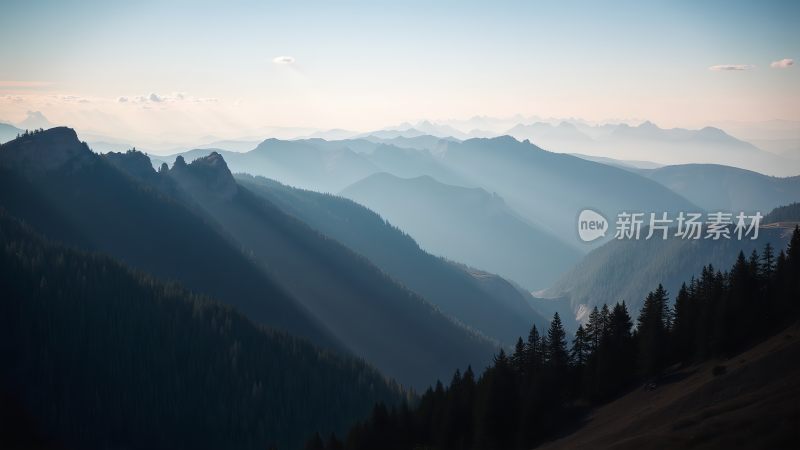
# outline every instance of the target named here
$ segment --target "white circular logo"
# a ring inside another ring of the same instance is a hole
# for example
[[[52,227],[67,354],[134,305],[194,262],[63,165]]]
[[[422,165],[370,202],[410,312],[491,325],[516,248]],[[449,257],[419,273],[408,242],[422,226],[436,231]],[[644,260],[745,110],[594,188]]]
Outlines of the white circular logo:
[[[608,222],[604,216],[593,210],[589,209],[585,209],[580,212],[578,219],[578,233],[581,240],[585,242],[590,242],[602,237],[604,237],[608,228]]]

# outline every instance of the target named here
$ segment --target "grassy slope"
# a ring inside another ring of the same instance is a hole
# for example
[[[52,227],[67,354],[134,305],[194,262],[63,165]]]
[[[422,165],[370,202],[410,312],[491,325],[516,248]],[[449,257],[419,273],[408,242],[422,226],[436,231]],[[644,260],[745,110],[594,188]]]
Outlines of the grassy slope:
[[[539,447],[543,449],[596,449],[600,448],[631,449],[689,448],[706,449],[729,448],[792,448],[800,439],[800,359],[800,322],[742,354],[724,361],[716,360],[672,372],[651,392],[640,387],[620,398],[593,411],[579,429],[567,436]],[[718,365],[726,366],[726,374],[713,376],[712,369]]]

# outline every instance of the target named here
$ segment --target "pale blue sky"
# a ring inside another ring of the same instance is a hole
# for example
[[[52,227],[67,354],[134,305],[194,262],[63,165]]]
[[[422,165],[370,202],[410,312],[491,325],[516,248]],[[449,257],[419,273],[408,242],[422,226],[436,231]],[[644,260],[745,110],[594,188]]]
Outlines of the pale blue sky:
[[[800,2],[694,2],[571,2],[343,2],[156,2],[34,1],[4,2],[0,21],[0,120],[19,121],[27,110],[39,110],[61,122],[72,120],[100,131],[135,134],[164,127],[193,129],[202,126],[222,134],[269,125],[369,129],[407,120],[461,118],[477,115],[509,116],[513,114],[583,117],[592,121],[619,118],[648,118],[666,126],[694,126],[722,120],[800,119],[800,68],[772,69],[770,63],[786,58],[800,60]],[[755,66],[747,71],[711,71],[709,66],[734,64]],[[295,63],[280,65],[272,62],[276,56],[293,56]],[[164,102],[145,101],[152,92]]]

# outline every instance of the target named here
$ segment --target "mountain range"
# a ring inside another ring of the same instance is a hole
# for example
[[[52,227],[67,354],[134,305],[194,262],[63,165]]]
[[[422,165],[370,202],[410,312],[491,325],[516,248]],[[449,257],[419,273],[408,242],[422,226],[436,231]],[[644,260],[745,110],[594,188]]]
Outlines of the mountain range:
[[[733,167],[710,164],[690,164],[669,166],[653,169],[643,169],[638,172],[690,200],[695,204],[708,211],[729,211],[737,213],[742,210],[751,214],[759,210],[763,214],[776,207],[796,201],[800,198],[800,176],[780,178],[763,175],[759,173]]]
[[[527,332],[532,323],[543,329],[549,322],[532,307],[530,294],[499,276],[431,255],[420,248],[413,238],[368,208],[342,197],[289,187],[269,179],[241,174],[235,177],[240,185],[265,198],[318,231],[338,241],[367,258],[383,271],[441,309],[445,313],[476,330],[507,345],[511,345],[518,336]]]
[[[420,388],[448,373],[453,364],[483,366],[495,344],[447,317],[421,297],[387,277],[366,260],[335,241],[328,239],[237,184],[218,153],[192,164],[178,163],[169,170],[156,172],[146,156],[137,152],[97,156],[67,128],[55,128],[4,144],[0,153],[0,165],[4,166],[1,206],[49,237],[93,251],[103,252],[159,277],[180,281],[193,289],[233,305],[252,320],[310,339],[319,346],[360,356],[403,383]]]
[[[762,150],[750,143],[738,139],[715,127],[708,127],[693,130],[680,128],[662,129],[648,120],[634,127],[626,124],[593,126],[565,121],[555,125],[540,122],[527,125],[517,125],[506,132],[520,140],[527,139],[541,147],[558,152],[575,153],[626,160],[646,160],[665,165],[696,163],[703,164],[721,164],[781,176],[795,176],[800,172],[800,162]]]
[[[387,220],[413,236],[426,251],[498,274],[516,281],[529,290],[543,289],[580,257],[579,251],[565,244],[545,229],[520,217],[498,196],[479,188],[469,188],[446,185],[427,175],[405,179],[383,172],[368,177],[344,189],[341,194],[379,213]]]

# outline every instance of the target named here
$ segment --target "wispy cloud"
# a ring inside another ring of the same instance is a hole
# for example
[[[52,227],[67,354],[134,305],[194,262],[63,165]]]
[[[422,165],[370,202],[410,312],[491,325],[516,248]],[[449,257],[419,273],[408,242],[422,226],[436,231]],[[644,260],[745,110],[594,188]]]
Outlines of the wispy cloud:
[[[273,63],[281,65],[287,65],[292,64],[295,62],[295,58],[290,56],[278,56],[273,59]]]
[[[722,65],[718,65],[710,66],[708,70],[715,71],[744,71],[753,69],[757,66],[749,64],[724,64]]]
[[[63,102],[67,102],[88,103],[92,103],[89,99],[81,96],[73,95],[55,95],[51,97],[56,100],[59,100]]]
[[[119,96],[116,100],[117,103],[155,104],[161,104],[185,102],[200,103],[210,103],[217,102],[218,98],[194,97],[182,92],[177,92],[166,95],[153,92],[147,95],[127,96]]]
[[[771,68],[778,69],[785,69],[789,68],[794,65],[794,60],[792,59],[787,58],[772,62],[770,65]]]

